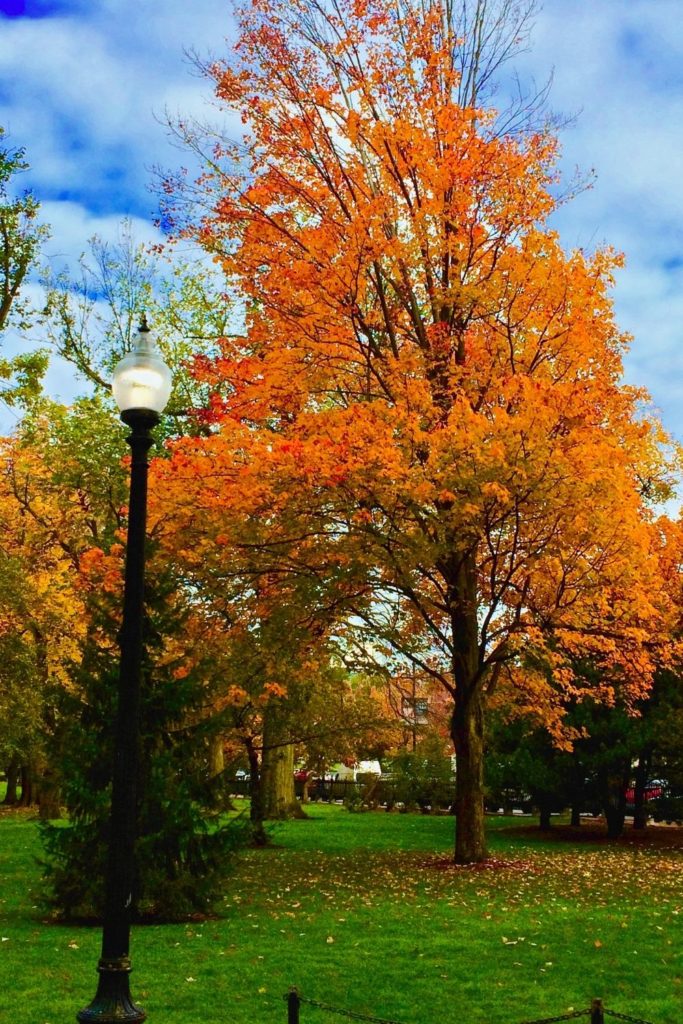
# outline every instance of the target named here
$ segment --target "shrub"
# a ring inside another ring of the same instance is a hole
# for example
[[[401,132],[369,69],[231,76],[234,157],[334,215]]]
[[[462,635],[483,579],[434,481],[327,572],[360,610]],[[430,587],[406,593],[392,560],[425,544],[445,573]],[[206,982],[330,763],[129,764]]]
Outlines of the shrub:
[[[405,808],[418,807],[422,809],[449,808],[453,802],[455,785],[451,760],[443,751],[443,744],[439,737],[425,737],[415,752],[403,752],[392,759],[389,768],[391,779],[389,802],[393,804],[402,804]]]

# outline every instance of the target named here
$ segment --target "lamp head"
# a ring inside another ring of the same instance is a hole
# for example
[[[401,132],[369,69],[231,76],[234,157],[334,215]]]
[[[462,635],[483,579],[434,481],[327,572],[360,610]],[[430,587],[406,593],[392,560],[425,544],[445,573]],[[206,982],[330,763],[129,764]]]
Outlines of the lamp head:
[[[133,340],[133,347],[118,363],[114,369],[112,387],[114,397],[122,414],[135,410],[147,411],[159,415],[164,409],[170,396],[172,385],[172,376],[169,368],[163,360],[156,346],[153,335],[143,314],[138,332]]]

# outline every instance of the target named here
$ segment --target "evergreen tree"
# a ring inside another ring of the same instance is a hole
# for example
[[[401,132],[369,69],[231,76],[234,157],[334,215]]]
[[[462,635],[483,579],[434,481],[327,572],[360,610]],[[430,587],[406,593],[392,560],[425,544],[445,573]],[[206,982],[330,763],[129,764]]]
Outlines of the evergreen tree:
[[[187,636],[187,623],[192,614],[172,573],[167,570],[148,580],[146,636],[141,711],[141,743],[137,817],[136,882],[133,894],[133,919],[179,919],[209,912],[220,895],[236,849],[242,842],[243,830],[239,821],[225,823],[220,820],[227,803],[220,776],[212,776],[211,748],[222,726],[220,716],[211,713],[211,663],[195,650],[190,654],[177,646],[179,637]],[[101,915],[104,902],[104,883],[108,843],[111,775],[118,672],[117,634],[119,619],[112,596],[106,590],[93,597],[92,621],[80,664],[73,668],[73,689],[60,694],[59,758],[64,798],[70,821],[68,828],[44,824],[42,830],[47,857],[45,871],[50,903],[62,918],[87,918]]]

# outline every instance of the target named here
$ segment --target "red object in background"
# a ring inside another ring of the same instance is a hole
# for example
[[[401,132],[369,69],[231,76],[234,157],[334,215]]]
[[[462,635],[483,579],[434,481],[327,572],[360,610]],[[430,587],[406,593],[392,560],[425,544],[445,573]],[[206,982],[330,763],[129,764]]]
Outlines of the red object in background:
[[[644,792],[644,798],[646,801],[658,798],[663,795],[663,789],[661,785],[654,785],[645,787]],[[625,795],[627,803],[635,803],[635,791],[634,787],[631,787],[626,790]]]

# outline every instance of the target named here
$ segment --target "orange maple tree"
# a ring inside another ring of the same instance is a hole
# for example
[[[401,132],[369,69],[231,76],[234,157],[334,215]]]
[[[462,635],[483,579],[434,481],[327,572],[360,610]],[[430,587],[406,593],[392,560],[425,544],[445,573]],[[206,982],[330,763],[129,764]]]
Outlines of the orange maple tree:
[[[40,803],[42,813],[58,816],[54,769],[46,753],[45,738],[55,730],[55,709],[51,695],[57,687],[68,685],[68,664],[76,658],[85,628],[84,606],[78,585],[78,567],[81,537],[77,537],[79,510],[71,495],[65,497],[55,492],[54,479],[41,453],[21,436],[0,439],[3,469],[0,479],[0,561],[2,565],[2,583],[0,587],[0,648],[3,670],[0,686],[0,759],[11,781],[17,768],[21,770],[23,803]]]
[[[554,208],[557,142],[550,131],[519,123],[509,131],[493,111],[477,106],[477,89],[463,89],[464,53],[476,51],[460,31],[454,6],[443,0],[256,1],[238,10],[240,37],[230,58],[211,67],[218,99],[244,122],[242,140],[214,142],[199,187],[202,206],[186,228],[218,260],[246,307],[244,336],[222,339],[219,358],[196,361],[196,371],[217,393],[206,414],[210,436],[179,442],[157,473],[156,500],[165,506],[174,542],[205,567],[239,564],[277,579],[306,571],[329,583],[356,643],[388,649],[442,685],[452,700],[451,734],[457,755],[456,860],[469,863],[486,857],[483,821],[483,728],[486,697],[504,672],[558,720],[556,694],[573,688],[572,658],[587,651],[636,693],[646,688],[653,669],[653,641],[667,627],[668,601],[662,590],[648,495],[665,493],[668,473],[660,428],[640,412],[642,393],[622,382],[622,356],[628,341],[615,324],[609,289],[621,258],[609,250],[565,252],[547,221]],[[472,81],[485,71],[469,63]]]

